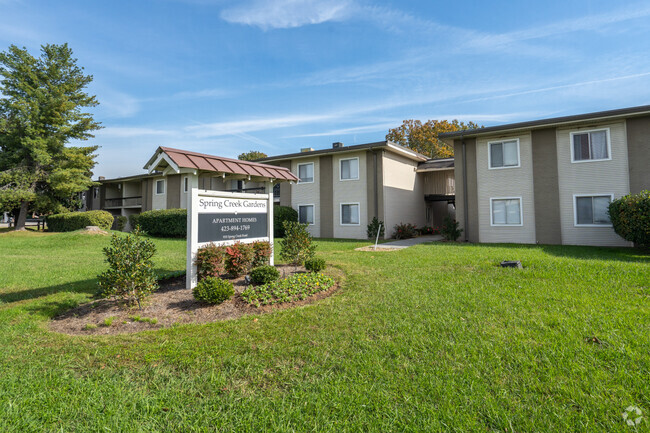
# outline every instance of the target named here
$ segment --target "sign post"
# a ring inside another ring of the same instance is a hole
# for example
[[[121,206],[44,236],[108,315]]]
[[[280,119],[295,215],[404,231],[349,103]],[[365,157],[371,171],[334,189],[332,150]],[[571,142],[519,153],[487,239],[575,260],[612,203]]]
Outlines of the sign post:
[[[195,263],[196,255],[199,248],[210,243],[220,246],[225,245],[231,245],[237,242],[248,243],[259,241],[273,242],[273,193],[265,194],[257,194],[217,191],[200,190],[192,187],[191,197],[188,197],[187,258],[186,288],[191,289],[197,285],[197,269]],[[267,191],[272,191],[272,183],[268,182]],[[273,248],[269,262],[273,266]]]

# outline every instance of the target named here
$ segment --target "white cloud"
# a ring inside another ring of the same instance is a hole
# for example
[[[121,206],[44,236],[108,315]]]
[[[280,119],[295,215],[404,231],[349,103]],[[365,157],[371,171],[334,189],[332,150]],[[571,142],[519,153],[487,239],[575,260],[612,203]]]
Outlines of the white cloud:
[[[139,100],[132,96],[121,92],[103,89],[103,91],[97,92],[97,98],[99,102],[99,111],[102,111],[104,116],[122,118],[131,117],[140,111],[140,104]]]
[[[178,133],[174,131],[144,127],[108,127],[98,131],[95,135],[99,138],[129,138],[151,136],[171,136],[178,135]]]
[[[354,8],[350,0],[279,0],[275,1],[263,0],[253,0],[237,6],[225,9],[221,12],[221,18],[227,22],[259,27],[264,30],[280,28],[293,28],[307,25],[323,23],[329,21],[339,21],[349,18]]]
[[[234,135],[256,131],[277,129],[324,121],[336,118],[338,116],[332,114],[312,115],[289,115],[282,117],[272,117],[223,122],[194,125],[186,127],[185,131],[199,138],[214,137],[229,135]]]

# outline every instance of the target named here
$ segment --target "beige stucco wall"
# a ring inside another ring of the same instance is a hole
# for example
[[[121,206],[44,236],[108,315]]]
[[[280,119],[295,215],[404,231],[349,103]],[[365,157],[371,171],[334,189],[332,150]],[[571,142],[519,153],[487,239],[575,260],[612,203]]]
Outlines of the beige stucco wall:
[[[384,183],[383,187],[384,197],[384,221],[386,225],[386,237],[392,237],[394,230],[394,226],[400,223],[410,223],[420,226],[426,225],[426,214],[424,196],[424,178],[416,172],[417,162],[389,152],[384,152],[382,164]]]
[[[151,188],[152,188],[151,192],[152,196],[152,209],[155,210],[166,209],[167,203],[167,187],[168,187],[166,178],[163,176],[153,178],[152,184]],[[162,194],[156,194],[156,182],[161,179],[165,179],[165,192]]]
[[[535,222],[532,155],[531,138],[530,134],[495,136],[478,139],[476,151],[477,171],[479,241],[479,242],[492,243],[498,242],[515,243],[536,243]],[[520,167],[489,169],[488,154],[488,142],[495,141],[516,139],[519,138]],[[522,226],[491,226],[490,199],[495,198],[521,198]]]
[[[560,214],[562,237],[562,243],[576,245],[629,246],[632,245],[618,236],[611,227],[576,227],[574,219],[574,194],[613,194],[615,199],[629,193],[628,155],[626,141],[625,122],[611,123],[590,124],[581,127],[563,128],[557,130],[557,143],[558,173],[560,197]],[[571,163],[571,132],[596,129],[609,128],[611,141],[611,160],[582,162],[576,163]]]
[[[298,211],[298,205],[314,205],[314,224],[309,226],[308,230],[313,237],[320,237],[320,222],[321,218],[320,207],[320,174],[319,157],[294,160],[291,163],[291,171],[298,177],[298,164],[314,163],[314,168],[313,173],[314,179],[314,183],[294,183],[291,187],[291,207]]]
[[[366,152],[353,152],[340,155],[333,155],[332,167],[333,171],[332,179],[333,187],[333,232],[335,238],[365,239],[367,236],[367,214],[368,210],[367,193],[367,179]],[[359,162],[359,176],[358,180],[340,180],[340,160],[349,158],[358,158]],[[341,225],[341,204],[347,204],[350,203],[359,203],[360,225]]]

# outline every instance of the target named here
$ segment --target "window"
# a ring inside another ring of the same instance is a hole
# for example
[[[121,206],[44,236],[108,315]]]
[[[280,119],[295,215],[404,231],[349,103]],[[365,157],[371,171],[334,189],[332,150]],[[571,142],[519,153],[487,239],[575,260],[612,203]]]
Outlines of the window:
[[[242,180],[231,180],[230,183],[230,191],[234,191],[241,192],[244,188],[244,181]]]
[[[314,180],[314,163],[307,163],[305,164],[298,164],[298,171],[299,183],[312,183]]]
[[[301,224],[305,224],[314,225],[314,205],[299,205],[298,208],[299,221]]]
[[[359,158],[351,158],[349,159],[340,159],[340,180],[359,180]]]
[[[610,159],[609,129],[597,130],[571,133],[572,143],[572,162],[590,161],[599,160],[606,160]]]
[[[183,181],[184,183],[183,191],[186,192],[188,192],[189,188],[189,177],[187,176],[185,176]]]
[[[341,204],[341,225],[360,225],[359,206],[358,202],[353,204]]]
[[[156,195],[160,195],[165,193],[165,180],[163,179],[156,181]]]
[[[611,222],[608,213],[608,207],[614,197],[610,194],[605,195],[583,196],[574,196],[575,220],[575,226],[586,225],[611,226]]]
[[[99,194],[99,187],[93,187],[93,199],[97,199]]]
[[[522,226],[522,221],[521,198],[493,198],[490,203],[492,220],[490,225],[497,226]]]
[[[493,142],[488,142],[489,152],[488,158],[489,160],[489,168],[493,169],[496,168],[514,168],[520,166],[519,149],[519,139],[512,140]]]

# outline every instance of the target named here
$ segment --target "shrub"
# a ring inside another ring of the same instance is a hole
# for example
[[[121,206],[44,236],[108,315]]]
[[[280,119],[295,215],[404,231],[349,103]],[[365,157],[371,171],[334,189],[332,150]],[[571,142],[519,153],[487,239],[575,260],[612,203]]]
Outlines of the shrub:
[[[318,273],[308,273],[306,274],[295,274],[285,279],[278,280],[259,286],[250,286],[242,292],[242,297],[245,302],[258,307],[262,305],[266,305],[303,300],[316,293],[330,289],[335,283],[333,279],[322,274]]]
[[[124,229],[128,220],[126,216],[121,216],[121,215],[115,217],[115,226],[118,231],[124,231]]]
[[[650,190],[644,190],[637,194],[630,194],[613,201],[609,206],[608,212],[615,231],[618,235],[640,247],[650,247]]]
[[[444,220],[443,224],[441,228],[441,233],[444,239],[451,241],[456,241],[460,237],[463,230],[459,228],[459,222],[447,215]]]
[[[280,240],[281,248],[281,258],[292,264],[297,265],[302,264],[304,261],[313,257],[315,252],[315,246],[312,242],[312,238],[307,229],[307,224],[301,224],[297,222],[285,221],[283,226],[285,233],[285,237]]]
[[[421,235],[434,235],[439,233],[439,229],[429,226],[424,226],[422,227],[417,229],[418,233]]]
[[[307,270],[311,272],[319,272],[325,269],[326,267],[326,263],[324,259],[320,258],[313,258],[305,260],[304,265]]]
[[[379,221],[377,217],[373,217],[373,219],[367,227],[367,235],[369,239],[376,239],[378,230],[379,230],[379,236],[383,238],[385,231],[385,227],[383,221]]]
[[[110,246],[103,249],[110,268],[98,276],[100,295],[105,298],[112,298],[120,300],[132,305],[136,302],[141,309],[141,301],[159,287],[154,274],[152,258],[156,250],[155,245],[149,240],[139,238],[141,233],[139,228],[125,236],[112,235]]]
[[[254,268],[265,265],[268,265],[270,261],[270,257],[272,253],[272,244],[267,241],[259,241],[251,243],[254,254],[252,264],[251,266]]]
[[[208,277],[199,282],[193,290],[193,295],[195,299],[212,304],[220,304],[227,300],[234,295],[233,284],[229,281],[213,277]]]
[[[49,231],[56,232],[68,232],[83,229],[87,226],[97,226],[102,229],[109,230],[113,224],[114,218],[108,211],[94,210],[96,211],[76,212],[72,212],[53,215],[46,217],[47,226]]]
[[[293,222],[298,222],[298,214],[296,210],[290,207],[286,206],[274,206],[274,236],[280,238],[286,237],[286,235],[284,227],[284,223],[288,221]]]
[[[146,233],[152,236],[178,238],[186,237],[187,233],[187,213],[186,209],[167,209],[165,210],[154,210],[142,212],[141,214],[131,216],[131,226],[134,227],[138,226]]]
[[[225,247],[225,271],[235,278],[246,273],[251,267],[254,255],[253,249],[251,244],[246,244],[238,242],[233,245]]]
[[[407,239],[415,237],[418,233],[415,225],[408,223],[401,223],[394,226],[394,232],[393,237],[396,239]]]
[[[262,284],[266,284],[276,280],[280,277],[280,272],[273,266],[267,265],[254,268],[250,273],[250,278],[252,283],[258,285]]]
[[[226,247],[222,246],[217,246],[213,243],[211,243],[198,249],[195,264],[197,267],[198,280],[208,277],[218,277],[225,272],[225,263]]]

